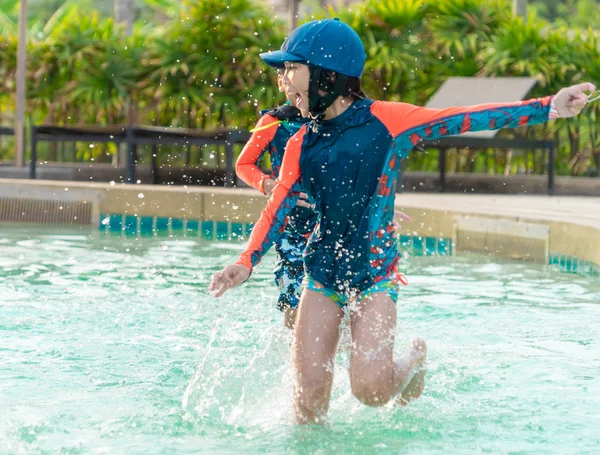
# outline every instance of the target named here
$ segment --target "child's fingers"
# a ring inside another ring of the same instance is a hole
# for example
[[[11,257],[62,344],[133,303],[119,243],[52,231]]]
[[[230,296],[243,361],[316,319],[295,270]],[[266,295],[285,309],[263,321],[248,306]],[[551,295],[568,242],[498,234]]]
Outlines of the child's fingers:
[[[572,114],[577,115],[585,108],[588,102],[589,97],[584,94],[580,94],[577,96],[572,98],[567,104],[568,109],[570,110]]]
[[[220,274],[223,272],[217,272],[212,276],[211,281],[209,287],[209,291],[211,291],[211,292],[218,288],[220,279]]]
[[[411,218],[406,214],[400,211],[396,210],[394,213],[394,218],[397,220],[401,220],[410,222],[411,220]]]
[[[229,288],[229,286],[228,285],[224,283],[219,290],[215,295],[215,297],[219,297],[223,295]]]
[[[587,83],[584,83],[578,84],[567,88],[568,94],[572,96],[581,95],[579,94],[584,94],[585,91],[589,91],[592,92],[596,91],[596,88],[594,84],[585,82]]]
[[[578,88],[580,86],[582,91],[586,91],[595,92],[596,90],[596,88],[594,84],[592,83],[586,83],[579,84]]]

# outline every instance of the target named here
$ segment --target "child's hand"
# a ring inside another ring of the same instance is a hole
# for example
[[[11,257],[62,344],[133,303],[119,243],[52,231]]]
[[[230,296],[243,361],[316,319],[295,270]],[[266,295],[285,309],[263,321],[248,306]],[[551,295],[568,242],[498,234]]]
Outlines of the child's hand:
[[[265,179],[263,184],[263,188],[265,195],[270,196],[272,193],[276,185],[276,181],[273,179]],[[310,208],[312,206],[307,202],[308,196],[304,193],[300,193],[300,195],[296,205],[302,207]]]
[[[311,206],[309,202],[308,203],[308,198],[307,194],[303,193],[300,193],[299,198],[296,203],[296,206],[311,208]]]
[[[402,230],[401,229],[401,223],[404,221],[410,222],[411,218],[403,212],[396,210],[394,213],[393,221],[394,225],[394,228],[398,231]]]
[[[596,92],[596,87],[590,83],[583,83],[561,89],[557,94],[554,99],[555,106],[561,118],[568,118],[578,115],[586,105],[590,96],[586,95],[584,91]]]
[[[213,291],[218,290],[214,297],[219,297],[225,293],[229,289],[238,286],[249,278],[251,271],[248,267],[240,264],[234,264],[226,267],[221,271],[214,274],[209,287],[209,291]]]
[[[265,195],[270,196],[275,186],[275,180],[270,178],[269,179],[265,179],[263,183],[263,190]]]

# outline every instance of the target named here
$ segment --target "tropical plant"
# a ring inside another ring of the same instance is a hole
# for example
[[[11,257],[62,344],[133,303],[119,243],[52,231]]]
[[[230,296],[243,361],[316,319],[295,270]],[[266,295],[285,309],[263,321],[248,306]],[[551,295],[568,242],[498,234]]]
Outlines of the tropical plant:
[[[252,0],[184,0],[182,4],[173,0],[135,0],[135,14],[149,23],[138,22],[130,38],[109,16],[113,11],[90,12],[91,0],[69,0],[48,8],[49,0],[34,2],[29,24],[28,62],[28,115],[34,123],[141,123],[192,128],[247,127],[254,124],[261,109],[284,102],[276,87],[275,72],[258,61],[258,53],[280,47],[288,27],[262,5]],[[560,26],[512,17],[510,3],[503,0],[366,0],[347,8],[314,10],[313,18],[338,16],[360,33],[368,56],[362,83],[372,98],[424,104],[449,76],[532,76],[540,81],[532,96],[543,96],[574,82],[590,80],[600,85],[599,40],[592,29],[576,33]],[[563,120],[517,130],[516,135],[559,140],[559,158],[557,165],[559,174],[586,175],[600,169],[600,104],[590,106],[579,119]],[[526,151],[521,154],[459,150],[449,153],[449,170],[496,173],[545,172],[544,156]],[[0,115],[5,125],[13,121],[17,42],[15,25],[18,0],[0,0]],[[406,162],[407,169],[432,171],[438,169],[437,153],[413,153]],[[109,159],[115,148],[80,147],[75,158]],[[190,163],[187,154],[177,162]],[[12,152],[0,147],[4,158]],[[548,11],[560,2],[548,2]]]

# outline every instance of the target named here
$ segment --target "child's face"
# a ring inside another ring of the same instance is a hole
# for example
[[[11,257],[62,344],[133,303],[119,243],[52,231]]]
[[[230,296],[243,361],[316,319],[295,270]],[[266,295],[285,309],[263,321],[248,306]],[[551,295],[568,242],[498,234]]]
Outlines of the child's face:
[[[286,95],[292,104],[296,106],[301,112],[304,117],[307,117],[309,113],[309,103],[308,90],[310,78],[310,72],[308,66],[297,62],[285,62],[285,69],[282,80]]]
[[[279,69],[277,71],[277,84],[279,92],[284,93],[285,93],[286,97],[290,102],[290,105],[295,107],[296,103],[295,97],[292,98],[294,99],[290,99],[290,97],[286,89],[286,87],[283,81],[283,77],[284,71],[285,70]]]

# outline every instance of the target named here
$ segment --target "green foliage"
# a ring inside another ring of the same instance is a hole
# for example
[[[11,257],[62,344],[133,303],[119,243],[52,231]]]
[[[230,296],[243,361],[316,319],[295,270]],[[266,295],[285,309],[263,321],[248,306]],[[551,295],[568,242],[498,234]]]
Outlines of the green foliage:
[[[528,2],[528,12],[535,14],[538,17],[547,21],[565,25],[571,28],[581,28],[586,29],[590,27],[597,29],[600,25],[600,16],[598,12],[600,8],[600,1],[596,0],[537,0]]]
[[[143,0],[146,9],[167,21],[160,27],[138,23],[130,37],[106,15],[80,8],[86,0],[57,1],[52,13],[31,21],[28,48],[28,110],[31,121],[64,124],[140,123],[193,128],[237,127],[247,128],[255,123],[260,110],[285,101],[276,88],[276,74],[259,60],[258,53],[281,47],[288,27],[261,3],[250,0],[184,0],[182,4],[171,0]],[[586,80],[600,84],[600,55],[598,39],[591,29],[575,33],[560,25],[550,26],[531,17],[524,21],[514,17],[506,0],[366,0],[347,9],[324,9],[315,11],[314,18],[338,16],[360,33],[368,56],[363,78],[364,89],[372,98],[424,104],[449,76],[533,76],[540,81],[532,96],[550,95],[564,86]],[[598,123],[600,108],[599,103],[588,107],[580,118],[517,130],[516,135],[559,139],[558,173],[580,175],[600,169],[600,137]],[[540,172],[544,171],[544,156],[532,152],[508,153],[490,150],[483,154],[461,149],[450,153],[449,170],[495,173]],[[13,10],[19,5],[13,0],[0,0],[0,66],[0,115],[4,124],[10,124],[14,109],[16,56],[17,44]],[[407,162],[408,169],[437,170],[437,154],[413,153]],[[105,147],[78,149],[79,159],[105,157]],[[546,2],[547,14],[558,14],[561,2]]]

